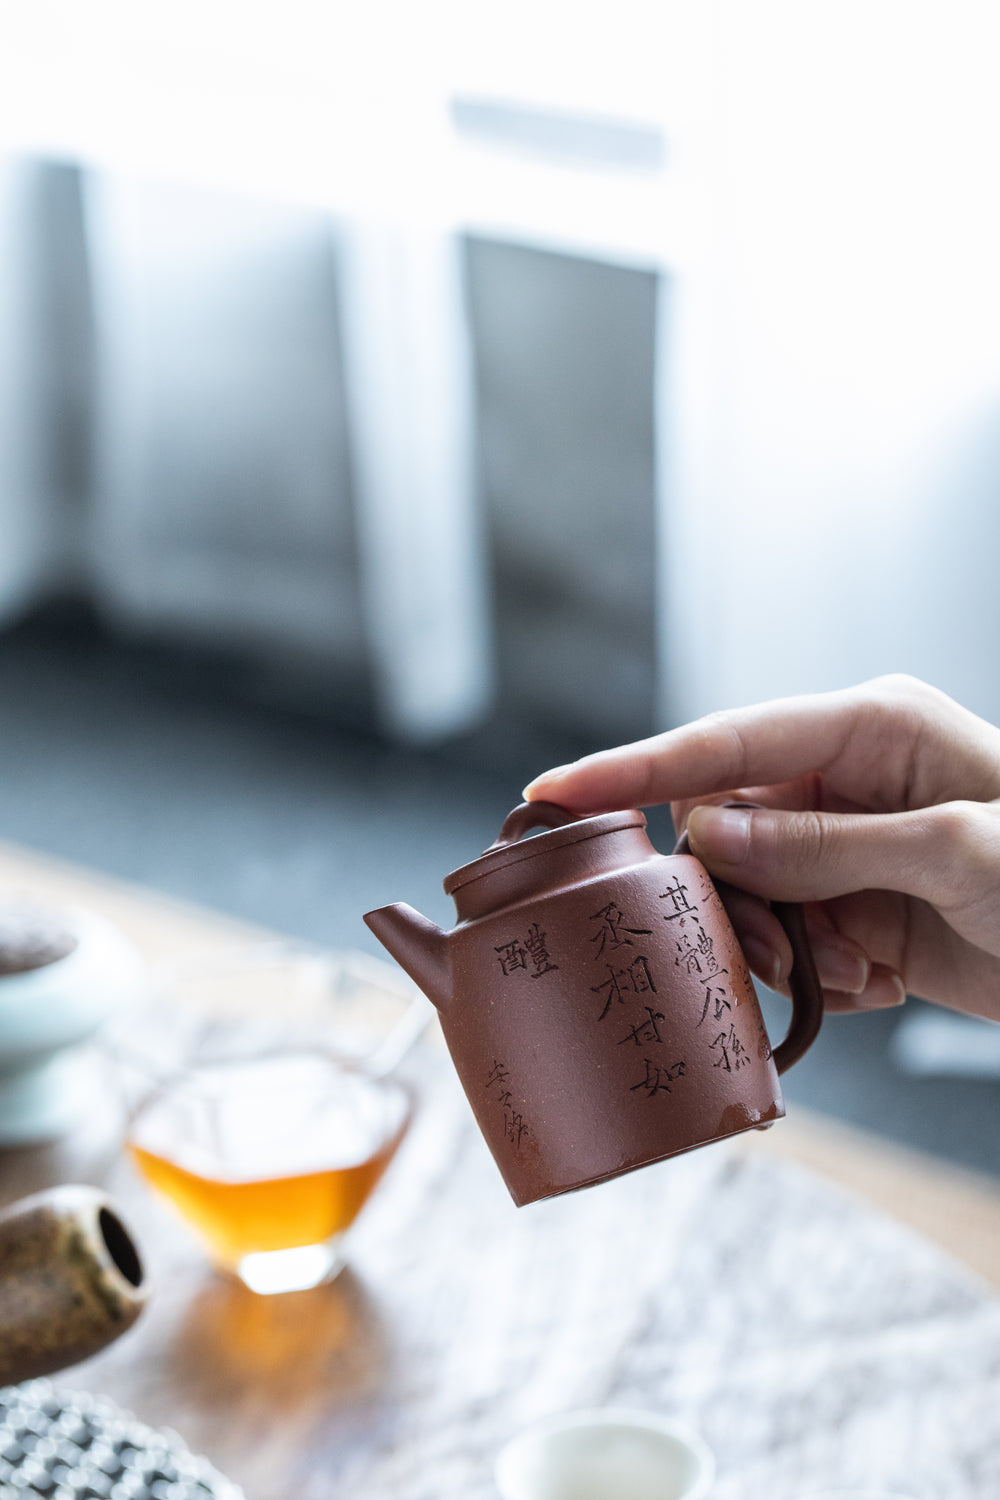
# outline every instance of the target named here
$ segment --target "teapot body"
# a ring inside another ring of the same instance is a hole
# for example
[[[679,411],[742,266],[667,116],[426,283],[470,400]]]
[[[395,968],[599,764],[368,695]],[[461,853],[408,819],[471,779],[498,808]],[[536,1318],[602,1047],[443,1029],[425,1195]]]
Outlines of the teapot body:
[[[452,995],[440,1014],[446,1042],[481,1130],[515,1201],[519,1205],[593,1183],[726,1136],[772,1122],[784,1114],[776,1067],[749,971],[718,893],[702,864],[690,855],[659,856],[646,837],[641,812],[629,823],[566,841],[566,835],[613,819],[595,818],[512,846],[522,857],[461,880],[472,865],[446,881],[464,918],[448,937]]]

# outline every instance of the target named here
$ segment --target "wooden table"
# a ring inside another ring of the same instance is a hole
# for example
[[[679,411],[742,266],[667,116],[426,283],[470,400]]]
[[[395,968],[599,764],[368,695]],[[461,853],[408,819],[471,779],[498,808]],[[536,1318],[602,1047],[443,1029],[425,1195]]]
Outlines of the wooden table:
[[[768,1276],[726,1239],[745,1218],[734,1245],[756,1235],[754,1203],[766,1203],[791,1260],[774,1262],[775,1302],[755,1336],[755,1351],[785,1319],[782,1287],[802,1272],[802,1244],[829,1260],[819,1280],[854,1282],[840,1240],[842,1226],[872,1243],[868,1264],[893,1263],[915,1298],[887,1324],[886,1350],[902,1321],[915,1343],[901,1369],[916,1370],[932,1326],[954,1324],[948,1347],[964,1350],[962,1370],[984,1359],[981,1388],[1000,1393],[1000,1367],[979,1346],[995,1324],[1000,1348],[1000,1308],[986,1288],[935,1252],[932,1241],[994,1287],[1000,1287],[1000,1187],[799,1110],[772,1131],[654,1168],[590,1192],[516,1212],[504,1194],[439,1047],[431,1040],[415,1063],[434,1077],[416,1128],[352,1238],[351,1265],[332,1284],[312,1292],[260,1299],[207,1267],[197,1246],[136,1180],[122,1159],[110,1103],[99,1099],[85,1130],[56,1146],[0,1152],[0,1202],[58,1181],[93,1181],[110,1186],[128,1211],[157,1285],[149,1308],[134,1330],[103,1354],[59,1378],[64,1384],[105,1392],[152,1425],[169,1425],[245,1488],[249,1500],[306,1500],[335,1493],[381,1500],[492,1496],[488,1459],[505,1432],[546,1411],[589,1400],[656,1398],[700,1423],[721,1457],[718,1500],[793,1500],[805,1460],[793,1441],[752,1452],[758,1439],[725,1411],[725,1372],[674,1296],[714,1265],[705,1307],[718,1313],[720,1343],[750,1330]],[[240,923],[20,849],[0,845],[0,890],[19,889],[99,909],[129,934],[151,961],[258,940],[262,934]],[[999,1494],[962,1478],[978,1464],[978,1431],[956,1455],[920,1458],[927,1484],[937,1462],[953,1500]],[[832,1484],[852,1475],[827,1472],[843,1450],[813,1446],[817,1478]],[[663,1343],[689,1352],[690,1382],[663,1360]],[[871,1285],[869,1323],[897,1296]],[[710,1222],[714,1239],[694,1259],[691,1241]],[[921,1494],[904,1466],[882,1476]],[[659,1317],[670,1337],[650,1344]],[[755,1252],[762,1264],[772,1253],[765,1238]]]

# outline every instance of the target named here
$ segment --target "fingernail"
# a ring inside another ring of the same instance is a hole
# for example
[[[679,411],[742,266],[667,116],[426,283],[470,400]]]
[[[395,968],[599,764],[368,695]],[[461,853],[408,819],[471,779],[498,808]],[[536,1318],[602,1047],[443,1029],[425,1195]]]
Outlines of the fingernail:
[[[688,817],[687,832],[694,853],[728,865],[739,865],[745,863],[749,850],[751,810],[736,808],[725,808],[712,805],[699,805],[692,810]]]
[[[905,985],[900,975],[894,972],[892,972],[885,976],[887,984],[894,990],[897,996],[895,1003],[899,1005],[903,1005],[907,998],[907,993]]]
[[[531,801],[539,789],[544,787],[552,781],[557,779],[572,768],[575,763],[567,763],[546,771],[528,783],[521,792],[522,800]]]
[[[780,961],[778,955],[764,943],[757,938],[748,936],[742,940],[741,945],[749,966],[765,985],[773,989],[777,987],[780,980]]]
[[[521,795],[523,801],[530,801],[540,789],[544,789],[550,780],[558,776],[562,768],[555,768],[554,770],[542,774],[530,782],[523,788]]]
[[[824,988],[840,991],[851,994],[860,994],[868,984],[871,973],[871,965],[866,956],[851,948],[826,941],[813,939],[812,949],[818,973]]]
[[[869,983],[858,997],[858,1003],[861,1009],[883,1009],[903,1005],[907,997],[905,985],[899,974],[885,966],[873,965]]]

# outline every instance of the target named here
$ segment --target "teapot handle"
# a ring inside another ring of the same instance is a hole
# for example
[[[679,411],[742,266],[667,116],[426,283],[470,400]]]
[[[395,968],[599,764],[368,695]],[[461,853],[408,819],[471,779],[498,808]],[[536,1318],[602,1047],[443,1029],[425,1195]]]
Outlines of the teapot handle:
[[[771,909],[788,937],[792,949],[793,961],[789,981],[792,1003],[792,1016],[786,1036],[773,1052],[773,1058],[778,1074],[783,1073],[801,1058],[817,1038],[824,1012],[823,994],[806,930],[802,904],[771,901]],[[686,830],[677,842],[674,854],[691,854]],[[743,801],[723,804],[728,807],[757,808],[760,804]]]
[[[521,802],[508,814],[495,841],[486,852],[509,846],[521,840],[534,828],[556,829],[581,820],[578,816],[555,804],[545,801]]]
[[[787,1035],[773,1053],[777,1073],[782,1073],[798,1061],[811,1046],[819,1032],[824,1013],[823,993],[806,931],[803,906],[799,903],[771,901],[771,908],[789,939],[793,954],[793,964],[789,978],[792,1000],[792,1016]]]

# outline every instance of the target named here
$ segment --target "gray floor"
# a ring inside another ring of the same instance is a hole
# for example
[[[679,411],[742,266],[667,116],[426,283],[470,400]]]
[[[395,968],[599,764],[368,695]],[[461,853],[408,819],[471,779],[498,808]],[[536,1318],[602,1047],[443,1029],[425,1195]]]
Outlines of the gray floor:
[[[410,754],[359,730],[349,731],[236,690],[226,664],[113,644],[92,628],[62,618],[21,627],[0,637],[0,836],[313,940],[378,952],[360,919],[363,910],[403,898],[445,926],[451,919],[441,877],[488,845],[529,775],[590,746],[493,728],[444,754]],[[902,1075],[888,1052],[900,1013],[830,1019],[811,1053],[786,1077],[785,1097],[966,1165],[1000,1175],[1000,1082]],[[671,836],[665,813],[651,814],[653,841],[668,850]],[[782,1002],[764,997],[772,1036],[782,1030]]]

